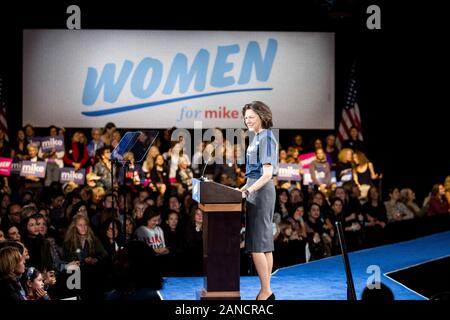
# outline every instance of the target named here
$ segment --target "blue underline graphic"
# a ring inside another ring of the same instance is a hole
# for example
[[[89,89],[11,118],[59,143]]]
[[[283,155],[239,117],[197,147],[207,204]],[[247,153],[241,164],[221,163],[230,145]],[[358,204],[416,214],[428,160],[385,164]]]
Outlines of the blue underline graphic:
[[[152,107],[164,104],[182,101],[211,96],[243,92],[258,91],[269,91],[274,89],[272,88],[253,88],[251,89],[244,89],[213,92],[202,94],[188,96],[151,102],[140,104],[125,106],[118,107],[101,110],[95,111],[89,111],[81,112],[83,115],[93,117],[124,112],[134,110],[150,107]]]

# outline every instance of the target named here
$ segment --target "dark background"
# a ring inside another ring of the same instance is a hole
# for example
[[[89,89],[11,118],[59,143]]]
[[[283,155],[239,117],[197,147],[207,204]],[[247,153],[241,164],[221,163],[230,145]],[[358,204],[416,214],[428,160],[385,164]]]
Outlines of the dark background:
[[[270,4],[265,2],[248,3],[240,2],[216,2],[179,4],[175,2],[157,5],[153,2],[137,3],[132,1],[120,2],[78,2],[81,9],[81,29],[245,30],[266,31],[331,31],[336,33],[336,100],[335,117],[337,130],[340,119],[350,67],[356,61],[360,108],[362,119],[363,133],[370,158],[384,175],[383,190],[393,186],[412,187],[418,195],[419,205],[434,183],[442,182],[450,174],[448,121],[449,50],[445,48],[448,41],[448,29],[446,11],[442,6],[396,2],[395,8],[391,1],[305,1]],[[19,3],[13,6],[0,4],[1,50],[0,69],[4,78],[4,94],[11,137],[22,124],[22,28],[66,28],[66,9],[71,3],[47,3],[39,1],[31,4]],[[381,30],[367,30],[366,25],[366,7],[372,3],[381,7]],[[323,137],[332,131],[303,130],[299,129],[306,142],[316,136]],[[298,131],[284,130],[281,134],[281,144],[286,148],[291,136]]]

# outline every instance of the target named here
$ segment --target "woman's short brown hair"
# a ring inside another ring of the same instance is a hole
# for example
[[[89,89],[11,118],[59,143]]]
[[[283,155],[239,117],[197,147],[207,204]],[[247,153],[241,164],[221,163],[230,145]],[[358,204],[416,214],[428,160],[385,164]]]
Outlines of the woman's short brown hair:
[[[262,128],[265,129],[273,127],[272,114],[272,113],[269,107],[264,103],[260,101],[254,101],[250,103],[243,106],[242,113],[243,117],[245,117],[245,112],[249,109],[253,110],[256,114],[257,113],[261,120],[262,124]]]

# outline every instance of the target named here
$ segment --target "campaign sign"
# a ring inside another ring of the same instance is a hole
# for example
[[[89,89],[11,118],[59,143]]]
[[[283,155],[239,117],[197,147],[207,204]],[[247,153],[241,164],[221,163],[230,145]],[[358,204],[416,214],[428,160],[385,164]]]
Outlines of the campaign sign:
[[[10,158],[6,158],[0,157],[0,175],[6,176],[10,176],[12,163],[12,159]]]
[[[22,161],[22,165],[20,173],[20,176],[26,177],[29,176],[44,178],[46,173],[46,162],[44,161],[39,161],[35,162],[29,161]]]
[[[306,169],[302,168],[304,169],[303,182],[304,185],[309,185],[313,183],[312,176],[311,178],[310,168]],[[325,178],[325,172],[321,171],[315,171],[316,177],[318,181],[322,183],[322,182]]]
[[[315,153],[313,152],[311,153],[301,154],[299,157],[299,158],[301,162],[303,170],[304,169],[309,169],[311,162],[315,160]]]
[[[22,165],[22,161],[21,160],[13,159],[10,171],[10,174],[16,174],[16,175],[20,174]]]
[[[29,143],[29,144],[33,144],[37,146],[39,148],[41,144],[42,137],[28,137],[27,139]]]
[[[279,163],[278,174],[278,180],[289,181],[300,181],[301,179],[300,170],[300,166],[297,164]]]
[[[303,184],[305,185],[309,185],[313,183],[310,171],[310,169],[305,169],[307,170],[304,170]],[[332,171],[330,172],[331,178],[331,184],[336,184],[337,182],[337,186],[341,186],[337,180],[336,177],[336,171]],[[316,178],[320,181],[325,178],[325,172],[320,172],[316,171]]]
[[[64,138],[60,136],[55,137],[49,136],[47,137],[43,137],[41,141],[41,148],[42,152],[48,152],[53,150],[58,151],[64,151]]]
[[[77,184],[81,185],[85,183],[85,169],[80,169],[76,172],[74,168],[72,168],[65,167],[61,169],[60,180],[61,184],[67,183],[72,181]]]

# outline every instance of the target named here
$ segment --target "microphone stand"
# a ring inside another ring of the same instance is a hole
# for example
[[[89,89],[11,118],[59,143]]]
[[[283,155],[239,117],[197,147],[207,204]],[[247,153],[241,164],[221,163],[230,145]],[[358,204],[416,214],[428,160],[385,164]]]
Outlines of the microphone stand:
[[[131,161],[127,160],[124,165],[123,167],[124,169],[123,182],[123,193],[124,199],[123,218],[123,240],[125,244],[126,238],[126,228],[127,208],[127,197],[126,184],[127,174],[130,166],[130,162]]]
[[[339,240],[340,245],[342,253],[345,269],[347,281],[347,300],[354,301],[358,300],[357,299],[354,284],[351,270],[350,263],[348,257],[347,251],[342,224],[340,221],[336,221],[335,224],[337,228]]]
[[[115,231],[114,222],[115,218],[114,203],[114,175],[116,171],[114,168],[119,168],[120,166],[120,162],[116,159],[111,159],[113,158],[110,159],[111,163],[111,185],[112,195],[111,193],[112,199],[112,210],[113,214],[112,221],[112,226],[113,247],[112,254],[114,258],[115,252]]]

